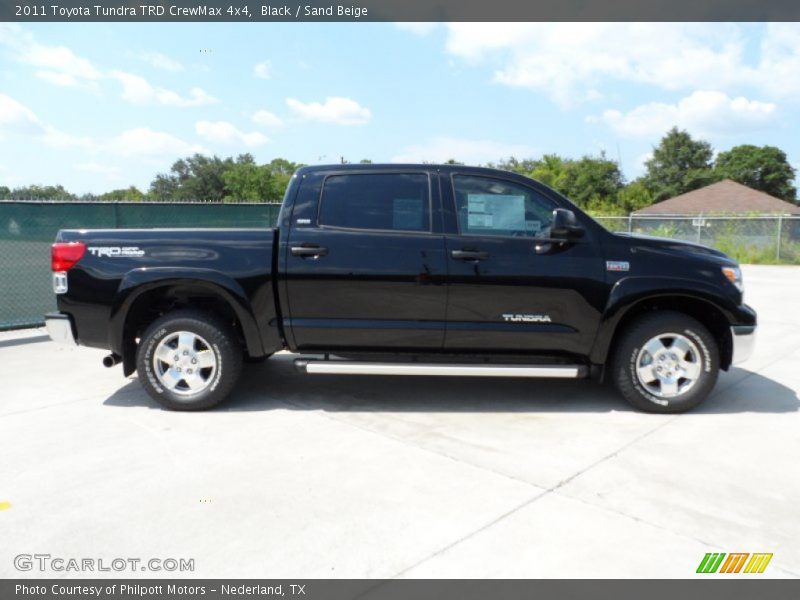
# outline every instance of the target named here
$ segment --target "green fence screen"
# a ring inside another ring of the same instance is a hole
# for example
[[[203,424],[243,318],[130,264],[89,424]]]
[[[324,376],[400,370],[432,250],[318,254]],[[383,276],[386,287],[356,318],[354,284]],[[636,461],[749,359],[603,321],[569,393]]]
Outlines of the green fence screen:
[[[245,228],[271,227],[275,225],[280,205],[260,203],[224,203],[72,202],[44,202],[0,201],[0,330],[42,325],[44,313],[55,310],[55,297],[52,290],[50,270],[50,245],[59,229],[72,228],[183,228],[206,227]]]

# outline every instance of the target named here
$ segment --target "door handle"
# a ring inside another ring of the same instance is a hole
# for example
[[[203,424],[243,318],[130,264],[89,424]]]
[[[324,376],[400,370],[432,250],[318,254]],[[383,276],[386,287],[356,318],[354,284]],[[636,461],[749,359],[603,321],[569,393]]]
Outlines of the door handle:
[[[303,245],[301,246],[295,246],[291,247],[291,253],[293,256],[308,257],[318,257],[327,255],[329,249],[314,245]]]
[[[482,251],[454,250],[451,253],[452,258],[459,260],[472,261],[476,261],[487,260],[489,257],[489,253]]]

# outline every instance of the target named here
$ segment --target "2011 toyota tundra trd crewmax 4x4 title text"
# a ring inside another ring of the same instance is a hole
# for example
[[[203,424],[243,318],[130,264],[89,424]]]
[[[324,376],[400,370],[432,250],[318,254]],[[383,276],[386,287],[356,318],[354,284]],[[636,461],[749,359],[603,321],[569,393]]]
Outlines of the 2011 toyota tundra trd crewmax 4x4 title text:
[[[672,240],[611,233],[556,192],[526,177],[489,168],[424,165],[346,165],[303,167],[294,176],[286,191],[276,229],[231,229],[61,230],[52,249],[52,271],[59,312],[46,315],[47,328],[54,339],[112,351],[103,362],[109,367],[121,361],[126,376],[137,370],[142,385],[161,405],[178,410],[208,409],[233,390],[245,359],[258,360],[285,349],[299,354],[295,365],[306,373],[581,378],[591,376],[613,381],[631,405],[650,412],[680,412],[698,405],[714,387],[719,371],[748,358],[753,346],[757,315],[744,301],[739,265],[718,250]]]

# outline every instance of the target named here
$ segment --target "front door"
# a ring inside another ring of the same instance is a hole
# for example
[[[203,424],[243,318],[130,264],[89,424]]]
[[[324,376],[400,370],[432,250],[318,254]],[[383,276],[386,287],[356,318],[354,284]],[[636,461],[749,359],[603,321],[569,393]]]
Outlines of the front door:
[[[424,172],[355,172],[351,170],[303,180],[299,194],[314,201],[296,205],[286,252],[286,279],[288,302],[288,327],[299,350],[327,349],[390,350],[440,350],[443,344],[446,297],[444,281],[446,266],[444,239],[440,226],[433,217],[433,201],[438,202],[438,186],[431,186],[431,174]]]
[[[448,211],[451,222],[446,239],[448,258],[448,321],[444,348],[455,351],[481,351],[514,353],[557,352],[588,355],[601,314],[604,283],[603,258],[590,237],[565,244],[543,243],[549,238],[553,209],[559,206],[552,198],[534,188],[502,178],[455,174],[442,176],[443,203],[452,203]]]

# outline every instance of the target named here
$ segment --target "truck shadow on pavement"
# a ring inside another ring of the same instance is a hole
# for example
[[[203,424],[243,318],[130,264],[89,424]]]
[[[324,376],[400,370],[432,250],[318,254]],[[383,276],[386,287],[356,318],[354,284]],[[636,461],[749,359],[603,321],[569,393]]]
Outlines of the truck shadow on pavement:
[[[297,373],[293,365],[294,356],[280,355],[259,364],[245,365],[241,381],[232,394],[214,411],[318,410],[334,412],[477,412],[607,413],[614,411],[634,411],[610,385],[584,380],[423,377],[329,375],[310,375]],[[733,369],[721,375],[715,389],[706,401],[688,414],[693,415],[755,412],[760,413],[786,413],[799,411],[800,405],[796,391],[773,380],[742,369]],[[104,405],[119,407],[145,406],[156,409],[162,408],[148,396],[137,380],[132,380],[104,401]]]

